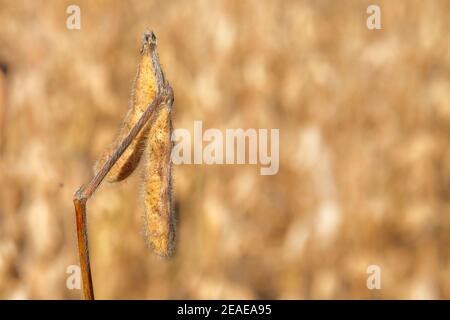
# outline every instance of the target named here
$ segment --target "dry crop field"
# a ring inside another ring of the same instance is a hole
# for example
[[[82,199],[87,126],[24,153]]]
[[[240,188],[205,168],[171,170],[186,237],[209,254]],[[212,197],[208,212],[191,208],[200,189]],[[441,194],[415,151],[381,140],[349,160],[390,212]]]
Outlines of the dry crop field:
[[[153,29],[158,37],[158,52],[163,69],[175,92],[173,127],[193,131],[194,121],[201,120],[204,128],[256,128],[279,129],[279,169],[276,175],[261,175],[257,165],[174,165],[174,188],[177,227],[176,250],[172,259],[160,259],[147,248],[142,234],[142,170],[119,184],[103,184],[89,203],[89,235],[96,298],[103,299],[219,299],[420,298],[429,299],[450,298],[450,39],[450,1],[376,1],[381,9],[382,30],[368,30],[366,8],[375,1],[226,0],[162,1],[76,1],[81,10],[81,30],[66,29],[68,1],[0,1],[0,299],[80,299],[83,292],[66,288],[67,267],[79,264],[72,199],[74,191],[92,176],[94,162],[115,138],[126,110],[139,56],[140,39],[145,28]],[[368,266],[381,267],[381,290],[369,290],[366,285]]]

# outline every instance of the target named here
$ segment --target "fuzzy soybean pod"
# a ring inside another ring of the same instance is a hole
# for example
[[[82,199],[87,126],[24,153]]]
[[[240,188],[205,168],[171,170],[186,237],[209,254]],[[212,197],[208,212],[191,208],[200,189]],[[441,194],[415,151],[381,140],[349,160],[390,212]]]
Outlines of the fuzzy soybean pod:
[[[167,257],[171,255],[174,249],[175,233],[175,226],[174,213],[172,199],[172,172],[171,153],[173,145],[171,139],[172,130],[171,115],[171,106],[168,104],[163,104],[157,113],[147,136],[147,146],[144,156],[145,161],[144,174],[144,181],[145,231],[147,242],[154,252],[161,256]]]
[[[151,32],[151,35],[145,34],[142,40],[141,57],[136,76],[132,86],[131,97],[128,111],[118,136],[116,140],[111,147],[100,158],[96,163],[94,169],[96,174],[108,159],[112,153],[127,135],[140,118],[149,105],[157,95],[159,88],[158,80],[163,79],[162,72],[155,63],[156,51],[156,39]],[[117,182],[125,179],[134,171],[137,166],[145,148],[145,142],[149,129],[149,125],[146,125],[131,143],[111,169],[106,177],[108,182]]]
[[[175,230],[172,196],[172,173],[171,161],[172,143],[171,139],[172,131],[171,114],[174,98],[173,89],[165,79],[161,68],[156,50],[156,38],[153,32],[147,30],[143,36],[141,51],[141,59],[133,86],[129,109],[115,144],[98,161],[95,167],[96,175],[86,184],[81,186],[75,193],[73,199],[77,229],[78,248],[83,284],[83,290],[86,299],[94,299],[94,294],[89,255],[89,247],[87,231],[87,202],[92,196],[105,178],[111,182],[123,180],[131,174],[137,166],[141,157],[145,155],[145,164],[143,168],[144,182],[143,180],[145,213],[146,222],[145,227],[146,238],[149,245],[160,256],[169,257],[172,253],[174,248]]]

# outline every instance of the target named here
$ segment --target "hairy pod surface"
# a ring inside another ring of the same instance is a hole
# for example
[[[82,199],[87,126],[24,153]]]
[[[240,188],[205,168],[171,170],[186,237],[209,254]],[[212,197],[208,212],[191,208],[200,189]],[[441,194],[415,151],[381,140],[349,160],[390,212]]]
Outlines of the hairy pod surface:
[[[156,46],[156,40],[153,35],[148,37],[146,32],[143,37],[141,51],[141,59],[134,82],[133,83],[129,108],[118,136],[112,147],[103,154],[97,162],[94,168],[96,174],[105,163],[115,149],[123,140],[138,121],[146,109],[156,96],[158,91],[158,68],[155,68],[155,64],[152,58],[155,54]],[[120,181],[128,177],[135,169],[139,163],[140,159],[145,148],[145,139],[149,130],[149,125],[146,125],[131,143],[111,169],[106,178],[108,182],[115,182]]]
[[[151,118],[129,145],[113,166],[106,177],[107,181],[112,182],[120,181],[127,178],[135,169],[144,153],[145,163],[143,175],[144,179],[143,186],[144,191],[145,221],[144,228],[147,242],[156,254],[166,257],[170,256],[174,250],[175,228],[172,200],[172,172],[171,159],[172,143],[171,139],[172,129],[171,116],[172,100],[166,100],[154,109],[154,113]],[[142,115],[162,90],[169,88],[171,97],[173,93],[166,82],[158,60],[156,49],[156,38],[152,32],[145,32],[143,37],[141,51],[141,59],[133,86],[131,95],[130,106],[119,134],[112,148],[103,154],[95,166],[95,171],[98,172],[140,119]]]
[[[171,107],[167,105],[163,105],[159,112],[157,113],[147,136],[147,147],[145,154],[146,165],[144,175],[144,199],[146,224],[145,229],[148,244],[158,255],[167,257],[171,255],[174,249],[175,233],[175,224],[172,199],[172,168],[171,157],[172,145],[171,136],[172,132],[171,113]]]

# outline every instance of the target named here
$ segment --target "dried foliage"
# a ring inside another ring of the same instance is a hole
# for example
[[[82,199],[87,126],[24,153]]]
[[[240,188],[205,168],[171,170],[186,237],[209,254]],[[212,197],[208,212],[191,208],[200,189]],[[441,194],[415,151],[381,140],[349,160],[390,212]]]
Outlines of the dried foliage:
[[[0,74],[0,298],[81,298],[81,291],[66,289],[66,267],[78,263],[75,224],[71,198],[75,189],[92,176],[92,165],[117,136],[119,123],[127,110],[128,96],[139,58],[140,35],[148,26],[158,35],[160,60],[175,92],[173,127],[192,129],[194,120],[203,120],[205,127],[228,128],[280,128],[280,172],[274,176],[260,176],[257,167],[248,165],[174,165],[174,190],[178,232],[175,256],[169,260],[159,258],[146,248],[142,233],[143,195],[135,193],[143,179],[136,173],[121,184],[103,184],[89,204],[89,229],[96,298],[450,298],[450,70],[449,1],[381,1],[383,30],[370,32],[366,27],[368,1],[115,1],[78,1],[82,17],[82,30],[67,30],[65,26],[67,2],[0,0],[0,65],[9,72]],[[382,269],[382,290],[366,289],[366,268],[373,263]]]

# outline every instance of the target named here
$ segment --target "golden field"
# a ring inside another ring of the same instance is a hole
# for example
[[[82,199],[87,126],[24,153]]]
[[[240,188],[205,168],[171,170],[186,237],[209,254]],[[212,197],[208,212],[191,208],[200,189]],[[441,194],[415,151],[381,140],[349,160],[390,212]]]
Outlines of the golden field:
[[[178,233],[176,253],[170,260],[157,257],[146,247],[142,232],[142,169],[120,184],[103,184],[88,204],[89,233],[95,293],[97,299],[372,299],[450,299],[450,26],[448,1],[377,1],[381,8],[382,30],[368,30],[366,8],[374,1],[236,1],[76,1],[81,9],[81,30],[66,29],[68,1],[0,1],[0,193],[0,299],[80,299],[83,291],[66,289],[67,266],[79,264],[72,196],[76,189],[91,178],[95,161],[113,141],[127,109],[129,93],[138,62],[141,33],[148,27],[158,36],[158,50],[163,69],[175,92],[173,127],[192,129],[194,120],[202,120],[205,128],[280,128],[280,165],[278,175],[262,176],[255,165],[174,165],[174,192]],[[381,290],[368,290],[366,268],[372,264],[381,267]]]

